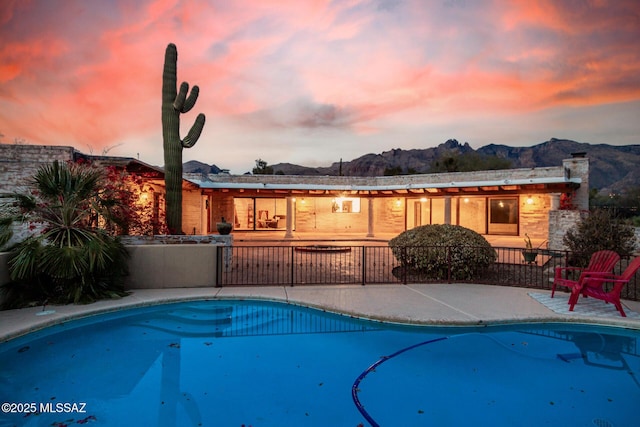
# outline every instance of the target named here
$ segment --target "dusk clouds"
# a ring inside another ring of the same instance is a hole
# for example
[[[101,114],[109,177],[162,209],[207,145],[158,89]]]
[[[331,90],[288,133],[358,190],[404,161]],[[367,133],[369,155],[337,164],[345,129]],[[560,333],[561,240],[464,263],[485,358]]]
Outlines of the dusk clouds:
[[[34,144],[71,145],[82,151],[98,153],[110,147],[109,154],[132,156],[153,164],[162,164],[160,109],[161,78],[164,49],[170,41],[178,46],[178,79],[200,87],[200,97],[193,110],[182,117],[184,135],[200,111],[208,117],[199,144],[184,153],[185,159],[196,159],[241,173],[251,169],[257,157],[272,163],[289,162],[315,166],[394,148],[425,148],[454,138],[477,147],[487,144],[533,145],[553,137],[619,145],[640,143],[640,3],[634,0],[517,1],[463,0],[208,1],[202,0],[111,1],[99,0],[5,0],[0,3],[0,129],[3,144],[18,138]]]

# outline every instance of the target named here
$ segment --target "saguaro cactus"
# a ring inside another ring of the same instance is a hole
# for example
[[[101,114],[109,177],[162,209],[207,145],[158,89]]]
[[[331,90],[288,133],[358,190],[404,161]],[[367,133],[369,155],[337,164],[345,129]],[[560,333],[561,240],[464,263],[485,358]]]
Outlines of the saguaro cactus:
[[[166,222],[171,234],[182,234],[182,149],[194,146],[201,134],[205,121],[205,114],[199,114],[184,140],[180,138],[180,114],[190,111],[195,104],[199,93],[199,87],[194,85],[187,97],[190,85],[186,82],[182,82],[178,92],[177,87],[177,47],[172,43],[166,47],[163,74],[162,99],[162,120],[165,176],[166,196]]]

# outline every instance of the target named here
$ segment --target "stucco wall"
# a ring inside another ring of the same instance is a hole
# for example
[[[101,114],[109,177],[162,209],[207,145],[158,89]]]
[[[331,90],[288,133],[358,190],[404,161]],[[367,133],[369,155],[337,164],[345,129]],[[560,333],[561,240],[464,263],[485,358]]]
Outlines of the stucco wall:
[[[179,244],[177,245],[146,245],[126,246],[130,254],[129,267],[129,275],[126,281],[126,289],[152,289],[194,287],[211,287],[216,286],[217,250],[217,245],[191,245]]]
[[[185,287],[211,287],[216,285],[217,249],[220,245],[212,244],[157,244],[153,245],[126,245],[130,255],[128,265],[130,274],[125,281],[126,289],[176,288]],[[9,252],[0,253],[0,286],[10,281],[7,262],[9,257]],[[229,236],[218,236],[222,238],[227,238],[225,243],[230,244]]]

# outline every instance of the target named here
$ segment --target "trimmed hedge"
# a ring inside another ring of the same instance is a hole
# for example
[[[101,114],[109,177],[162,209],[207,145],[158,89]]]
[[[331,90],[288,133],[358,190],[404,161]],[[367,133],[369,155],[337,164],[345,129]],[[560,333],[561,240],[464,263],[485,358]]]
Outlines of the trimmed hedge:
[[[424,225],[405,231],[389,241],[392,252],[407,274],[418,274],[428,279],[444,280],[448,279],[457,280],[470,280],[480,272],[485,270],[498,259],[496,252],[484,237],[474,231],[461,226],[443,224],[441,225]],[[449,276],[449,267],[452,267]]]

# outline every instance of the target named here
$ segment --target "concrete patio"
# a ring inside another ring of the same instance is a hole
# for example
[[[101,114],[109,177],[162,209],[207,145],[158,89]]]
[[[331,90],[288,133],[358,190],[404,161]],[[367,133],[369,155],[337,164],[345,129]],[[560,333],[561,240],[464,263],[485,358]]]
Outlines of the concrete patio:
[[[115,300],[106,300],[86,305],[47,306],[43,315],[43,307],[38,307],[0,312],[0,342],[54,324],[81,317],[128,308],[171,302],[201,299],[251,299],[277,301],[317,308],[352,316],[392,322],[444,326],[463,326],[542,322],[558,322],[587,323],[622,327],[640,330],[640,302],[622,301],[628,317],[622,318],[612,305],[597,301],[580,302],[573,313],[566,312],[565,305],[558,302],[568,300],[568,293],[558,292],[554,301],[562,310],[554,311],[536,300],[530,294],[550,294],[546,291],[511,287],[468,284],[414,284],[409,285],[374,285],[298,286],[294,287],[284,286],[206,288],[148,289],[135,290],[127,297]],[[586,306],[601,303],[596,311]]]

